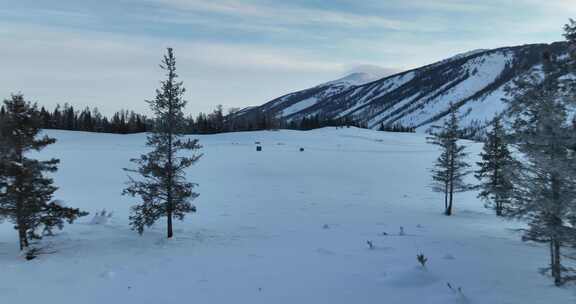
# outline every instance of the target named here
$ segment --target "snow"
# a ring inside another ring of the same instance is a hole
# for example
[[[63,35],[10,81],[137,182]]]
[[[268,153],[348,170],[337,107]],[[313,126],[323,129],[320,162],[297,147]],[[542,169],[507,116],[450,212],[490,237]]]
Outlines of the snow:
[[[456,55],[450,58],[446,59],[447,61],[451,61],[468,57],[482,53],[484,53],[490,51],[489,49],[477,49],[475,50],[469,51],[462,53]]]
[[[323,84],[320,86],[331,85],[336,85],[357,86],[362,85],[384,78],[400,72],[399,70],[388,69],[373,65],[359,65],[347,72],[346,76]]]
[[[383,77],[384,76],[371,74],[369,73],[358,72],[356,73],[352,73],[342,78],[322,84],[321,86],[330,85],[340,85],[353,86],[362,85],[370,82],[375,81]]]
[[[398,121],[404,125],[411,125],[411,121],[420,122],[435,115],[446,111],[449,107],[450,102],[457,103],[470,97],[497,80],[505,68],[514,58],[513,53],[502,51],[498,51],[475,57],[469,60],[461,68],[469,73],[469,77],[448,90],[438,89],[444,93],[433,98],[421,98],[420,102],[416,103],[411,106],[412,112],[406,114]],[[469,101],[466,105],[460,112],[463,114],[470,109],[472,115],[461,125],[466,126],[466,122],[474,120],[490,120],[494,117],[493,114],[503,110],[503,105],[501,98],[506,96],[503,90],[504,86],[500,88],[488,95],[484,95],[480,100]],[[424,125],[419,128],[421,131],[427,129],[430,125]],[[441,124],[441,122],[433,122],[433,124]],[[431,92],[430,96],[436,95]]]
[[[346,90],[351,87],[358,86],[375,81],[384,77],[389,74],[390,71],[380,68],[368,66],[360,69],[341,78],[321,84],[313,88],[322,88],[322,90],[314,96],[297,102],[281,111],[276,114],[278,118],[290,116],[306,109],[314,105],[323,99],[328,98]],[[277,107],[288,100],[297,93],[294,93],[283,96],[269,105],[269,107]],[[307,117],[315,114],[307,113]]]
[[[92,213],[55,236],[44,240],[48,253],[28,262],[18,255],[16,233],[9,223],[0,224],[0,303],[33,303],[44,302],[65,304],[138,303],[399,303],[407,304],[446,303],[573,303],[576,299],[574,287],[555,288],[550,279],[537,273],[547,262],[547,247],[520,241],[520,234],[514,231],[522,224],[497,219],[472,193],[457,194],[455,217],[444,217],[442,196],[430,191],[429,168],[438,152],[419,134],[386,133],[352,128],[342,129],[327,128],[313,131],[261,131],[199,136],[205,155],[188,173],[190,180],[199,183],[198,213],[175,223],[175,239],[164,239],[164,221],[139,236],[128,228],[128,215],[133,199],[120,195],[127,179],[121,168],[130,166],[129,160],[144,151],[144,135],[116,135],[58,131],[48,131],[59,140],[40,155],[46,158],[57,157],[63,161],[55,179],[59,189],[56,196],[70,206],[79,207]],[[104,209],[114,215],[93,222],[93,215]],[[419,266],[415,256],[422,253],[428,258],[425,269]],[[482,147],[467,141],[468,150],[476,155]],[[255,141],[262,142],[263,152],[256,152]],[[373,242],[374,249],[368,249],[367,241]]]
[[[355,104],[351,107],[343,111],[337,115],[338,119],[356,111],[365,104],[386,94],[387,93],[397,89],[412,80],[417,74],[413,71],[408,72],[392,76],[386,79],[379,83],[370,84],[371,87],[369,92],[357,100]],[[355,97],[356,94],[362,91],[356,91],[351,95]]]
[[[492,50],[488,49],[475,49],[477,50],[473,50],[457,54],[451,57],[446,58],[431,64],[427,67],[433,67],[447,63],[458,60],[463,59],[470,57],[472,57],[479,54],[486,53],[490,52]]]
[[[314,97],[310,97],[310,98],[305,99],[294,104],[282,110],[282,115],[283,117],[288,116],[301,111],[312,106],[318,102],[318,98]]]
[[[452,79],[433,91],[424,94],[420,92],[397,102],[385,111],[370,117],[367,125],[372,128],[378,128],[383,120],[394,121],[406,126],[418,125],[448,109],[450,102],[457,103],[471,97],[497,80],[507,65],[514,59],[513,53],[504,51],[488,52],[484,50],[477,50],[450,58],[445,62],[461,58],[468,58],[467,62],[462,65],[462,74],[468,73],[469,77],[465,79]],[[470,116],[462,123],[465,127],[474,120],[491,120],[495,114],[502,111],[503,105],[501,98],[506,96],[502,87],[488,95],[483,96],[482,100],[473,100],[466,103],[465,109],[461,110],[462,114],[469,109],[474,114]],[[362,105],[378,98],[384,94],[393,90],[404,84],[404,80],[410,81],[413,77],[409,72],[404,79],[392,77],[386,81],[392,81],[392,86],[375,94],[366,94],[364,99],[360,99],[356,105],[342,112],[340,116],[350,113]],[[430,125],[423,125],[417,130],[421,131],[428,129]],[[409,105],[406,109],[390,116],[396,111],[405,107]],[[374,109],[367,107],[363,110],[368,113]],[[451,85],[451,89],[445,89]],[[432,122],[437,124],[442,122]]]
[[[276,117],[286,117],[295,114],[308,108],[314,105],[324,98],[328,98],[341,92],[353,86],[359,86],[379,79],[384,76],[376,71],[370,72],[358,72],[352,73],[342,78],[333,81],[327,82],[317,86],[317,88],[324,88],[321,92],[314,96],[300,101],[291,105],[278,113]],[[294,95],[295,94],[290,94],[281,98],[270,106],[274,107],[278,106]],[[306,115],[314,115],[309,113]]]
[[[460,125],[469,126],[475,121],[484,122],[491,122],[496,116],[502,114],[506,109],[506,103],[502,100],[509,97],[505,90],[506,86],[502,86],[497,89],[476,100],[471,100],[459,109],[460,114],[470,113],[461,118]],[[509,82],[510,86],[513,82]]]

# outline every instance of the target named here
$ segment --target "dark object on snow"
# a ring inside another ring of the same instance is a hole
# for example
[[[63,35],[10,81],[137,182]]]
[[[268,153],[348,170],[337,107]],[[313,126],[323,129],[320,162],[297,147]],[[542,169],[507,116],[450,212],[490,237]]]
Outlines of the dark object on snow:
[[[257,146],[256,149],[256,151],[260,151],[258,152],[262,151],[262,146]]]
[[[372,242],[372,241],[369,240],[365,242],[368,244],[369,248],[370,249],[374,249],[375,247]]]
[[[463,298],[465,299],[465,295],[463,293],[462,287],[458,287],[457,289],[452,286],[448,281],[447,284],[447,285],[449,289],[453,292],[458,294]]]
[[[38,250],[34,248],[31,248],[26,252],[25,257],[27,261],[32,260],[36,258],[38,253]]]
[[[303,150],[305,149],[301,147],[299,150],[301,152],[305,151]]]
[[[425,255],[421,253],[422,254],[417,254],[417,260],[421,265],[424,269],[426,267],[427,257],[423,256]]]

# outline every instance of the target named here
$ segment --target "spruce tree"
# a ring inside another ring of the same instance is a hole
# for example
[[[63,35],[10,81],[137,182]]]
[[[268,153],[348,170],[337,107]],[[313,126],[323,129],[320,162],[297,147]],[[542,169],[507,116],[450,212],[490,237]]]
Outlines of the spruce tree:
[[[192,154],[192,156],[183,156],[184,152],[197,150],[201,148],[196,138],[192,140],[183,138],[184,118],[183,112],[186,102],[183,98],[185,90],[182,82],[177,81],[176,64],[173,50],[168,48],[160,66],[166,73],[167,79],[161,82],[161,88],[156,90],[156,98],[148,102],[155,116],[153,132],[147,138],[147,146],[153,150],[131,161],[138,165],[138,169],[124,169],[131,172],[140,174],[139,178],[130,177],[129,186],[124,190],[124,194],[140,198],[140,203],[132,207],[130,218],[130,224],[133,229],[142,234],[145,228],[151,226],[160,218],[167,217],[167,237],[171,238],[173,234],[172,219],[176,218],[182,220],[187,213],[195,212],[196,208],[190,202],[199,195],[192,190],[197,185],[186,181],[185,170],[199,160],[201,154]]]
[[[574,223],[576,195],[576,164],[574,157],[575,136],[569,115],[569,108],[576,105],[576,101],[569,89],[574,87],[573,81],[563,76],[570,73],[569,64],[557,62],[553,55],[545,53],[543,66],[519,78],[508,90],[508,114],[513,122],[511,134],[517,149],[524,157],[518,162],[515,177],[512,181],[514,188],[514,195],[512,216],[528,220],[528,227],[523,235],[524,240],[546,243],[549,247],[550,263],[550,272],[557,287],[563,284],[571,277],[564,274],[569,271],[562,263],[562,247],[575,244],[576,234]]]
[[[483,151],[480,155],[483,161],[477,163],[479,168],[475,173],[476,178],[480,181],[480,192],[478,196],[482,199],[486,201],[486,206],[495,210],[497,216],[503,216],[509,208],[509,203],[512,196],[512,190],[511,175],[513,171],[514,161],[508,147],[505,136],[505,131],[502,125],[500,117],[496,117],[491,124],[492,128],[487,135],[487,139],[483,147]]]
[[[445,121],[442,127],[433,127],[429,138],[429,142],[440,147],[441,153],[434,165],[431,171],[433,180],[432,187],[433,190],[444,194],[445,215],[449,216],[453,214],[454,194],[458,192],[462,192],[470,190],[471,186],[464,182],[464,177],[470,173],[469,166],[465,160],[467,154],[464,146],[458,143],[458,139],[460,132],[458,124],[458,119],[455,107],[450,103],[450,112],[449,116]]]
[[[41,130],[39,129],[40,121],[39,113],[36,105],[26,101],[22,95],[13,95],[10,99],[4,100],[5,112],[0,127],[0,195],[0,216],[9,220],[15,224],[15,228],[18,232],[20,249],[23,251],[28,249],[31,240],[39,239],[46,234],[51,234],[54,228],[62,229],[65,222],[71,223],[79,217],[87,215],[87,213],[74,208],[64,207],[61,202],[53,200],[53,194],[57,189],[51,178],[45,176],[43,172],[53,172],[57,170],[58,159],[53,159],[42,161],[28,157],[28,153],[32,151],[39,151],[56,141],[48,136],[39,137]]]
[[[564,27],[564,32],[565,30],[564,36],[569,43],[572,44],[576,43],[576,20],[572,19],[570,19],[568,25],[567,23]]]

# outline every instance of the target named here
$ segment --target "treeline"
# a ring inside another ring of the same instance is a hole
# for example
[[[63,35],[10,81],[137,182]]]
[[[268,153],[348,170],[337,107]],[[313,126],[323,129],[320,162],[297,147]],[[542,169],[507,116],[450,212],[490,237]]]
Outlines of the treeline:
[[[299,120],[293,120],[288,123],[286,127],[289,129],[308,130],[326,127],[350,127],[367,128],[366,123],[357,121],[349,117],[338,119],[329,119],[325,118],[320,115],[315,115],[308,117],[304,117]]]
[[[234,108],[225,113],[222,105],[218,105],[212,113],[200,113],[195,116],[189,115],[184,118],[181,126],[183,134],[213,134],[227,132],[250,131],[281,129],[308,130],[326,127],[352,127],[367,128],[366,124],[348,117],[340,119],[331,119],[316,115],[288,120],[278,118],[261,111],[253,111],[249,114],[244,115],[241,110]],[[104,115],[96,108],[87,107],[82,110],[78,110],[66,102],[64,105],[58,105],[52,110],[47,110],[44,106],[39,109],[40,129],[52,129],[121,134],[129,134],[153,131],[153,120],[144,115],[126,110],[119,111],[108,117]],[[0,121],[6,114],[5,106],[0,106]],[[398,129],[394,129],[398,132],[405,132]]]
[[[67,103],[62,106],[58,104],[51,112],[44,107],[41,107],[38,114],[41,129],[53,129],[94,132],[126,134],[133,133],[146,132],[150,130],[152,125],[151,121],[144,115],[138,114],[133,111],[122,110],[115,113],[109,118],[100,113],[96,107],[91,109],[87,107],[82,110],[78,110]],[[4,105],[0,108],[0,121],[6,116],[6,109]]]
[[[387,124],[381,123],[379,129],[379,131],[393,132],[413,133],[416,131],[415,127],[409,126],[405,126],[399,123],[391,124]]]
[[[327,127],[352,127],[367,128],[366,124],[357,121],[348,117],[340,119],[335,119],[327,118],[321,115],[314,115],[291,119],[281,119],[260,110],[252,111],[248,114],[236,108],[230,109],[225,116],[221,104],[212,113],[208,114],[200,113],[195,119],[191,116],[186,118],[187,133],[192,134],[210,134],[228,132],[269,130],[280,129],[309,130]]]

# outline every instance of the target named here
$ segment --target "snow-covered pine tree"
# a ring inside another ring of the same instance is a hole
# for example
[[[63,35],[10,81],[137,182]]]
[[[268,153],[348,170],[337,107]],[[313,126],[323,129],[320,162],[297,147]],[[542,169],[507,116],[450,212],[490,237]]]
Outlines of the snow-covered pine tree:
[[[518,78],[512,87],[508,87],[508,115],[513,122],[511,135],[516,147],[523,157],[517,163],[516,173],[512,181],[514,188],[514,196],[511,216],[528,220],[528,226],[522,239],[526,240],[547,243],[549,247],[550,263],[550,272],[556,285],[560,286],[573,277],[564,275],[570,270],[562,264],[562,247],[576,242],[576,231],[573,224],[576,208],[576,162],[574,155],[575,134],[568,116],[568,109],[576,103],[574,96],[570,91],[569,79],[563,76],[569,73],[568,63],[558,63],[552,54],[543,55],[544,63],[542,67]]]
[[[132,160],[139,168],[124,170],[140,174],[139,178],[130,177],[129,184],[123,193],[134,197],[138,196],[141,200],[140,204],[133,206],[129,220],[133,229],[142,234],[145,228],[151,226],[161,217],[167,217],[167,237],[171,238],[173,234],[172,222],[173,218],[182,220],[187,213],[195,212],[196,208],[190,202],[199,195],[192,190],[197,185],[186,181],[185,170],[199,160],[202,154],[193,154],[189,156],[182,156],[183,151],[194,151],[201,148],[197,139],[190,140],[182,138],[183,123],[185,122],[183,112],[186,102],[183,98],[185,90],[182,82],[177,81],[175,56],[172,48],[168,48],[167,53],[163,58],[161,67],[166,73],[167,79],[161,82],[161,88],[156,90],[156,98],[148,102],[155,116],[153,132],[147,137],[147,146],[153,148],[150,152]]]
[[[57,189],[51,178],[44,176],[43,172],[53,172],[57,170],[58,159],[41,161],[27,157],[27,153],[31,151],[39,151],[48,145],[53,144],[56,140],[47,136],[39,137],[40,125],[37,106],[26,101],[23,96],[19,95],[12,95],[11,99],[4,100],[5,111],[0,128],[0,142],[2,146],[0,157],[0,216],[8,219],[14,223],[19,236],[19,245],[21,250],[27,250],[30,244],[30,239],[39,239],[46,234],[51,234],[54,227],[62,229],[65,222],[71,223],[77,218],[89,214],[78,209],[65,207],[58,201],[52,199],[54,193]]]
[[[464,181],[464,177],[470,173],[469,166],[465,160],[467,154],[464,146],[459,144],[458,140],[460,133],[456,110],[452,103],[450,105],[450,115],[445,121],[442,127],[435,126],[430,131],[431,136],[428,138],[430,143],[439,146],[441,150],[441,154],[436,161],[431,171],[433,180],[432,187],[433,191],[444,193],[445,215],[449,216],[453,214],[454,193],[468,191],[472,187]]]
[[[503,216],[508,209],[512,194],[512,184],[510,180],[514,165],[514,160],[508,148],[505,131],[502,125],[500,117],[496,117],[491,124],[491,128],[487,135],[487,139],[483,147],[483,152],[480,154],[482,161],[477,163],[479,169],[475,172],[475,176],[480,182],[479,188],[481,190],[478,196],[486,202],[486,206],[495,210],[497,216]]]

